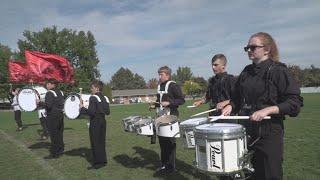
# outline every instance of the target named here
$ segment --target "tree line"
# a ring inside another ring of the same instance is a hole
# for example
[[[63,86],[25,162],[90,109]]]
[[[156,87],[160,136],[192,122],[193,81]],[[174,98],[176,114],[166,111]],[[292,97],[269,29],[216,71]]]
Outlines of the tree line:
[[[7,46],[0,43],[0,98],[6,97],[10,87],[8,77],[8,62],[10,58],[17,61],[25,61],[24,52],[25,50],[38,51],[45,53],[55,54],[66,57],[69,60],[73,67],[75,72],[74,79],[76,83],[71,85],[69,84],[62,84],[61,87],[66,93],[71,92],[78,92],[80,87],[82,87],[85,93],[89,93],[89,83],[96,79],[100,79],[101,75],[97,66],[99,61],[95,47],[97,43],[96,42],[94,36],[90,31],[86,32],[82,31],[78,32],[74,30],[65,28],[59,31],[57,27],[53,26],[54,27],[47,27],[38,32],[32,32],[27,30],[23,32],[24,39],[19,39],[17,43],[18,47],[18,51],[13,51]],[[121,67],[111,78],[110,82],[104,82],[106,87],[104,92],[108,97],[112,98],[111,90],[140,89],[148,88],[153,89],[157,87],[158,79],[152,78],[146,81],[141,75],[133,72],[127,68]],[[199,95],[205,93],[207,86],[207,80],[202,77],[195,77],[192,72],[190,67],[179,67],[172,75],[172,79],[182,86],[184,93],[188,95]],[[312,65],[308,68],[302,69],[296,65],[288,65],[290,71],[301,86],[305,87],[320,86],[320,69]],[[25,84],[14,85],[22,87],[27,84]]]

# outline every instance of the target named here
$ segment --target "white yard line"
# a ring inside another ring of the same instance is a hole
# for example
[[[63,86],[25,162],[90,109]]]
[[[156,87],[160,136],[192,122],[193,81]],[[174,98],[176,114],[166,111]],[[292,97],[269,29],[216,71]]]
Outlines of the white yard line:
[[[32,158],[36,161],[35,162],[41,166],[43,170],[48,172],[48,175],[52,176],[55,179],[60,179],[58,180],[66,179],[62,176],[64,175],[58,171],[47,162],[30,150],[26,145],[19,141],[15,139],[11,136],[6,133],[2,130],[0,130],[0,134],[7,140],[17,146],[24,152],[28,154]]]

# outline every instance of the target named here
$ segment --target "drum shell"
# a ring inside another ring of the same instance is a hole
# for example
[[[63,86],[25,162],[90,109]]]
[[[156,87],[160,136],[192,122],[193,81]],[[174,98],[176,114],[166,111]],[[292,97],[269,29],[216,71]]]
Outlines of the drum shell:
[[[170,123],[158,124],[160,125],[156,126],[156,132],[158,136],[167,137],[172,137],[179,138],[180,136],[179,126],[179,122],[178,121],[174,121]]]
[[[247,152],[246,140],[245,129],[240,125],[234,124],[237,128],[230,130],[226,127],[227,130],[209,130],[205,134],[204,128],[200,130],[198,125],[195,129],[195,135],[196,157],[196,167],[201,170],[212,172],[218,174],[227,174],[239,171],[243,169],[244,167],[242,160]],[[213,129],[216,124],[226,124],[224,123],[215,123],[215,124],[205,125],[206,126]]]
[[[208,122],[208,118],[206,117],[200,117],[198,118],[194,118],[186,120],[180,123],[180,131],[182,135],[183,139],[183,147],[186,148],[195,148],[194,130],[195,127],[199,125],[204,124]]]
[[[153,127],[153,120],[150,118],[143,118],[140,120],[135,122],[134,124],[134,128],[137,134],[142,135],[152,135],[154,134]]]
[[[134,126],[135,122],[139,121],[143,118],[140,116],[132,116],[132,118],[125,122],[126,126],[125,129],[127,132],[131,132],[135,133],[136,132]]]

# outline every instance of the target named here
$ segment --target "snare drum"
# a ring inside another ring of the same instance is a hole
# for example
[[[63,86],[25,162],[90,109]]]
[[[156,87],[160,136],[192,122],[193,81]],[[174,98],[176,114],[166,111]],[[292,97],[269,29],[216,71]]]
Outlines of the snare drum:
[[[41,101],[42,102],[44,102],[45,98],[45,94],[47,93],[47,89],[41,86],[35,86],[37,87],[29,88],[24,88],[18,93],[17,98],[18,103],[21,109],[25,111],[33,111],[37,109],[37,99]]]
[[[66,117],[70,119],[76,119],[80,117],[80,95],[76,93],[71,93],[66,99],[64,103],[64,112]],[[89,94],[82,94],[81,97],[82,98],[84,107],[88,108],[89,104],[89,99],[91,95]]]
[[[137,134],[142,135],[152,135],[154,134],[153,129],[153,119],[152,121],[151,117],[144,117],[146,118],[142,118],[134,123],[134,128],[137,133]]]
[[[183,146],[186,148],[193,148],[195,147],[194,132],[194,128],[199,125],[204,124],[208,122],[208,118],[206,117],[197,117],[199,118],[194,118],[186,120],[180,123],[180,129],[183,139]]]
[[[178,118],[177,116],[171,115],[163,115],[156,119],[155,122],[156,132],[158,136],[167,137],[173,137],[177,138],[180,137],[179,125]]]
[[[135,122],[139,121],[141,118],[141,116],[130,116],[128,117],[127,117],[122,120],[124,129],[127,132],[135,132],[134,126],[133,128]]]
[[[198,169],[211,172],[218,174],[228,174],[236,172],[241,170],[245,168],[244,157],[247,152],[245,128],[241,125],[237,124],[225,123],[215,123],[211,124],[205,124],[195,127],[194,131],[195,135],[196,157],[196,165]]]

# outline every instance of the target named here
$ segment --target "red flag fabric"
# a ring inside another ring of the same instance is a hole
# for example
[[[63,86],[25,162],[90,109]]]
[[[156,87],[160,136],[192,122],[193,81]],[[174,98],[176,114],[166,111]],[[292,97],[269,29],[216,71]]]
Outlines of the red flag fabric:
[[[11,60],[8,62],[9,80],[11,82],[29,82],[31,80],[28,71],[28,67],[26,63],[20,62],[16,62]]]
[[[28,69],[30,70],[31,74],[37,77],[37,82],[42,82],[46,80],[46,79],[50,79],[52,78],[60,82],[73,83],[74,81],[73,76],[74,72],[72,67],[67,59],[63,57],[53,54],[48,54],[40,52],[34,51],[27,51],[26,49],[25,53],[26,61],[28,65]]]

